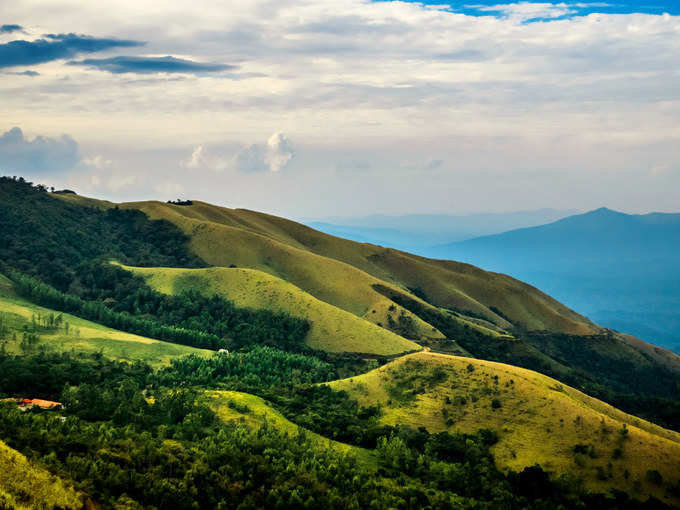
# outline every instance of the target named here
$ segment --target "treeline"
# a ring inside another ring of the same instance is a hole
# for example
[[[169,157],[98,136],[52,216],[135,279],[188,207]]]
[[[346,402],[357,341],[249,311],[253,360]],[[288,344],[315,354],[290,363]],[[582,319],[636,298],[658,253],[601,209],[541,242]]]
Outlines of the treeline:
[[[675,430],[680,430],[680,405],[677,400],[680,393],[680,376],[660,365],[637,358],[636,362],[619,357],[603,355],[602,352],[626,352],[627,347],[611,336],[606,334],[585,337],[558,333],[527,331],[517,326],[512,330],[515,340],[499,339],[485,334],[437,310],[429,308],[401,293],[380,285],[374,285],[375,289],[437,328],[448,338],[453,340],[477,358],[506,363],[541,372],[613,405],[622,410]],[[499,309],[494,309],[495,313],[502,314]]]
[[[89,207],[45,193],[45,186],[35,186],[21,178],[0,177],[0,259],[16,269],[48,283],[66,293],[76,277],[76,268],[85,261],[113,258],[128,264],[142,266],[203,267],[206,263],[188,250],[188,238],[176,226],[164,220],[151,220],[141,211],[130,209]]]
[[[385,508],[480,509],[503,508],[507,510],[561,508],[641,509],[666,507],[657,500],[639,504],[621,493],[610,496],[585,494],[575,481],[552,482],[540,466],[505,475],[496,468],[489,450],[496,440],[494,433],[482,430],[473,435],[444,433],[433,434],[405,427],[387,428],[375,439],[374,465],[320,446],[316,440],[303,433],[292,437],[268,426],[253,430],[237,422],[221,423],[200,390],[184,387],[183,382],[154,374],[147,366],[107,361],[96,355],[42,355],[33,357],[0,356],[0,369],[18,379],[21,371],[34,363],[39,376],[53,372],[52,387],[62,387],[58,397],[66,406],[61,413],[36,411],[22,412],[12,403],[0,404],[0,439],[57,475],[72,482],[104,509],[121,508],[191,509],[200,508],[240,509],[275,508],[381,509]],[[240,360],[251,365],[247,375],[257,375],[264,386],[282,382],[266,379],[273,362],[280,364],[289,380],[282,386],[296,386],[297,370],[315,369],[321,378],[326,373],[318,361],[304,361],[304,356],[264,350],[257,353],[268,360],[258,364],[256,354]],[[39,393],[41,381],[37,378],[23,380],[22,395]],[[333,405],[325,405],[317,411],[322,414],[333,414]],[[0,378],[0,392],[6,392],[7,379]]]
[[[205,266],[204,262],[189,252],[187,246],[188,238],[171,223],[149,219],[139,211],[114,208],[103,209],[88,208],[49,196],[43,187],[36,187],[24,180],[1,177],[0,186],[0,270],[12,279],[23,296],[39,304],[101,323],[107,326],[140,335],[199,348],[214,349],[224,348],[235,349],[250,345],[268,345],[296,351],[308,351],[303,341],[310,327],[307,321],[283,313],[237,308],[233,303],[218,296],[206,297],[194,291],[171,297],[151,290],[142,278],[106,262],[110,257],[134,265],[189,267]]]
[[[304,350],[303,340],[309,329],[309,324],[306,320],[293,317],[286,313],[235,307],[233,302],[216,295],[206,297],[195,291],[185,291],[175,295],[162,294],[150,288],[141,277],[112,264],[84,263],[77,268],[77,279],[70,290],[84,299],[103,303],[113,311],[127,313],[136,317],[148,317],[162,324],[194,331],[203,331],[224,339],[229,339],[230,346],[234,349],[249,345],[269,345],[291,350]]]
[[[194,347],[214,350],[229,347],[231,342],[212,334],[197,330],[192,330],[174,326],[169,326],[162,324],[155,320],[135,317],[125,312],[117,312],[110,309],[101,302],[88,302],[76,296],[59,291],[48,285],[33,278],[5,268],[5,274],[14,282],[17,292],[24,297],[37,304],[71,314],[100,323],[106,326],[139,335]]]

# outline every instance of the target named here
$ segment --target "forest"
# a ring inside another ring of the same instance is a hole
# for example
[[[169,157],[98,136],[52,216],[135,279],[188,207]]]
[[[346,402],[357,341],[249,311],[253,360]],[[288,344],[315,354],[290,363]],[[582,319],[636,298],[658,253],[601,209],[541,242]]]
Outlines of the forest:
[[[189,292],[167,295],[154,291],[139,277],[110,262],[141,266],[204,267],[205,263],[189,251],[187,237],[171,223],[149,219],[142,212],[116,207],[96,208],[52,196],[45,187],[17,178],[0,178],[0,272],[12,280],[14,291],[31,302],[138,335],[227,353],[177,358],[164,367],[110,360],[101,353],[56,352],[46,348],[26,348],[20,356],[0,350],[0,397],[29,397],[60,401],[65,406],[58,412],[20,411],[14,402],[0,402],[0,440],[71,484],[105,509],[291,508],[432,508],[577,509],[598,507],[604,509],[666,508],[659,500],[635,501],[622,493],[588,494],[575,478],[552,479],[539,465],[508,474],[497,470],[491,452],[497,434],[484,429],[472,434],[443,432],[432,435],[422,428],[383,425],[380,405],[363,407],[345,392],[332,390],[325,382],[366,372],[387,361],[313,351],[304,344],[310,323],[287,314],[241,308],[221,297]],[[422,317],[475,356],[529,367],[604,395],[660,423],[678,427],[678,407],[669,406],[662,386],[670,381],[665,372],[636,372],[634,379],[605,374],[608,369],[627,370],[604,359],[581,360],[567,339],[541,338],[517,328],[515,343],[500,343],[442,313],[433,312],[404,295],[390,291],[390,299]],[[260,397],[303,431],[292,436],[268,425],[254,429],[242,421],[223,423],[207,397],[209,390],[236,390]],[[369,450],[370,463],[360,462],[351,455],[318,446],[311,433]],[[586,370],[553,371],[558,363],[535,346],[555,340],[555,358],[574,364],[582,362]],[[409,337],[413,326],[401,316],[389,326]],[[23,331],[28,345],[36,332],[28,327]]]
[[[665,508],[659,501],[635,502],[620,492],[608,497],[583,493],[574,480],[552,481],[539,466],[506,475],[496,470],[489,448],[496,440],[492,432],[481,430],[475,435],[442,433],[430,435],[424,429],[382,428],[374,438],[376,466],[365,466],[348,455],[318,447],[304,432],[292,437],[266,426],[254,431],[239,423],[221,424],[198,388],[185,384],[186,366],[174,365],[155,374],[148,366],[109,361],[95,355],[56,354],[40,353],[28,357],[0,356],[0,386],[60,399],[65,405],[64,417],[43,411],[20,412],[11,402],[0,405],[3,441],[74,484],[104,508],[192,509],[197,508],[387,508],[410,509],[481,508],[534,509],[573,508],[631,509]],[[309,388],[309,381],[329,378],[332,369],[314,358],[263,347],[258,353],[240,353],[234,362],[219,363],[220,383],[229,386],[246,379],[249,389],[259,388],[264,393],[277,386],[290,389],[281,393],[299,394],[300,386]],[[284,408],[290,417],[304,424],[303,414],[318,410],[327,414],[326,422],[315,421],[320,432],[333,437],[333,428],[351,419],[361,426],[369,423],[380,409],[367,410],[340,404],[348,398],[327,388],[308,405],[305,397]],[[52,374],[48,383],[36,384],[40,377],[26,377],[27,370],[37,375]],[[270,377],[272,367],[282,368],[275,380]],[[308,375],[300,379],[300,369],[309,368]]]

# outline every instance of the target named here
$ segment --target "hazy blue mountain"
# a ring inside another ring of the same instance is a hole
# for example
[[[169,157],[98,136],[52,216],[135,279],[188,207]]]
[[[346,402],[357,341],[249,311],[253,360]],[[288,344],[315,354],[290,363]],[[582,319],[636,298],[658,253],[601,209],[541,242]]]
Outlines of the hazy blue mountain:
[[[332,217],[303,221],[307,225],[320,231],[359,242],[366,242],[410,251],[419,252],[427,247],[454,241],[459,241],[519,228],[540,225],[575,214],[575,210],[540,209],[531,211],[521,211],[506,213],[484,213],[464,215],[431,215],[419,214],[398,216],[376,215],[361,217]]]
[[[630,215],[603,208],[536,227],[519,229],[435,247],[424,251],[425,255],[468,262],[489,270],[506,273],[532,284],[600,324],[638,336],[648,341],[680,351],[680,214],[662,214]]]

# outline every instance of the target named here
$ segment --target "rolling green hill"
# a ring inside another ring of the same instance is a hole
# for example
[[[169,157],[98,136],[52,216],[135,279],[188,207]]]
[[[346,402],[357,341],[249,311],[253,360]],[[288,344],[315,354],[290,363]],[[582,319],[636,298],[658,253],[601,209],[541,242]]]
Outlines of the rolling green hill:
[[[286,312],[294,316],[307,319],[310,323],[310,329],[305,341],[311,348],[333,352],[350,352],[383,355],[392,355],[421,349],[419,345],[385,329],[317,299],[293,285],[269,274],[257,270],[237,268],[184,269],[174,268],[133,268],[122,266],[144,277],[148,285],[161,292],[172,294],[188,290],[195,290],[207,295],[217,294],[226,297],[240,307],[272,310],[278,312]],[[420,326],[420,331],[429,332],[431,337],[443,336],[414,316],[412,320]]]
[[[499,441],[492,449],[496,463],[500,468],[518,470],[538,463],[555,477],[567,476],[579,479],[588,490],[603,492],[616,488],[642,499],[650,495],[668,501],[670,497],[668,490],[680,481],[680,434],[667,430],[625,413],[541,374],[504,364],[432,353],[416,353],[399,359],[364,375],[330,383],[334,389],[347,391],[363,405],[380,405],[383,411],[382,422],[390,425],[403,424],[415,427],[424,426],[431,432],[447,431],[471,433],[482,428],[489,428],[498,434]],[[648,471],[660,473],[663,480],[660,484]]]
[[[231,391],[209,391],[207,394],[211,407],[214,408],[219,418],[226,422],[235,421],[246,425],[251,428],[258,429],[263,426],[270,426],[292,437],[303,434],[312,439],[319,448],[332,449],[340,453],[351,455],[360,462],[366,465],[375,467],[376,463],[375,456],[368,450],[332,440],[298,426],[287,419],[278,411],[270,406],[267,402],[256,396],[241,392]]]
[[[42,508],[83,509],[83,498],[75,489],[49,473],[45,470],[32,465],[25,457],[0,441],[0,508],[19,510],[28,510]]]
[[[504,275],[488,273],[469,265],[448,261],[436,261],[394,250],[346,240],[322,233],[292,221],[244,209],[229,209],[199,202],[189,206],[181,206],[156,202],[140,202],[123,205],[144,211],[151,219],[164,219],[180,227],[190,238],[190,246],[195,253],[211,265],[227,267],[231,265],[262,270],[285,279],[318,298],[362,317],[384,300],[371,286],[377,284],[394,285],[426,297],[427,301],[436,306],[473,312],[505,328],[511,326],[504,316],[531,329],[556,331],[577,334],[592,334],[599,331],[598,327],[536,289]],[[377,315],[373,321],[382,323],[386,317]]]
[[[137,360],[146,362],[154,366],[167,365],[171,359],[188,354],[197,354],[201,356],[213,355],[211,351],[156,340],[115,330],[69,314],[63,314],[47,308],[35,305],[15,295],[12,289],[12,283],[0,274],[0,324],[4,325],[4,334],[0,336],[0,342],[7,353],[35,352],[43,348],[56,351],[98,352],[111,359],[133,361]],[[44,325],[43,321],[60,315],[62,319],[61,324],[54,326]],[[23,341],[23,336],[26,331],[37,333],[34,341]]]
[[[268,487],[276,486],[276,500],[296,508],[314,501],[298,495],[314,493],[318,501],[372,494],[355,507],[475,506],[477,501],[520,509],[526,497],[539,508],[556,507],[573,497],[599,506],[605,496],[583,494],[622,491],[642,501],[649,496],[680,504],[680,435],[587,396],[584,391],[680,430],[680,356],[600,327],[527,284],[461,263],[431,259],[326,235],[294,222],[253,211],[228,209],[199,202],[185,205],[150,202],[114,204],[69,194],[59,195],[17,179],[0,179],[0,267],[13,281],[0,277],[0,328],[8,394],[37,390],[46,377],[32,378],[33,372],[56,374],[48,396],[68,403],[61,417],[2,409],[20,425],[1,437],[60,475],[64,473],[105,505],[133,500],[155,505],[156,493],[146,492],[148,481],[171,509],[181,497],[186,509],[228,500],[235,507],[248,492],[252,506],[269,504]],[[525,492],[542,470],[525,471],[538,463],[554,481],[541,484],[548,496]],[[359,360],[377,355],[398,358],[379,369],[330,383],[324,382],[378,366],[383,360]],[[102,377],[72,380],[68,375],[82,371]],[[300,341],[315,350],[364,356],[332,356],[300,347]],[[216,355],[189,345],[236,351]],[[75,353],[93,353],[97,368]],[[75,354],[46,357],[42,349]],[[136,478],[120,484],[124,472],[134,472]],[[490,429],[499,437],[495,444],[483,429]],[[110,359],[144,362],[111,364]],[[617,507],[611,498],[601,508]]]

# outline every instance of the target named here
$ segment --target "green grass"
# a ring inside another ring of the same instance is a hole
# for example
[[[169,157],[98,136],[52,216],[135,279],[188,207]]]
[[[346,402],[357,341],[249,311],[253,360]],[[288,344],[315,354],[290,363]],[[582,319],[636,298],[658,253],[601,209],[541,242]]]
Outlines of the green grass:
[[[362,317],[378,307],[375,323],[385,319],[381,305],[386,300],[370,287],[374,284],[393,285],[403,290],[416,289],[436,306],[471,311],[505,329],[511,325],[490,308],[495,307],[515,322],[523,324],[526,328],[578,334],[594,334],[599,328],[552,298],[532,287],[507,276],[484,271],[467,264],[427,259],[396,250],[351,241],[324,234],[293,221],[243,209],[230,209],[199,202],[191,206],[177,206],[155,202],[137,202],[123,205],[142,210],[153,219],[165,219],[179,226],[191,239],[191,249],[211,265],[227,267],[232,264],[260,270],[285,279],[318,298]]]
[[[305,341],[311,348],[333,352],[353,352],[383,355],[394,355],[421,349],[417,344],[370,322],[320,300],[290,283],[264,272],[251,269],[218,267],[202,269],[154,268],[134,268],[122,266],[144,277],[148,285],[160,292],[174,294],[188,290],[195,290],[207,295],[217,294],[230,300],[240,307],[285,312],[293,316],[307,319],[311,326]]]
[[[71,351],[90,353],[100,352],[109,359],[132,361],[143,361],[155,367],[168,364],[173,358],[194,353],[203,356],[212,356],[212,351],[204,350],[152,339],[115,330],[90,321],[79,318],[69,314],[63,314],[63,321],[68,324],[68,332],[64,326],[57,328],[43,328],[38,323],[37,331],[39,338],[38,344],[29,347],[32,351],[42,348],[58,352]],[[7,353],[22,354],[21,341],[25,330],[33,331],[33,318],[44,317],[60,313],[33,304],[16,296],[12,290],[11,282],[0,275],[0,320],[6,324],[9,330],[2,342]]]
[[[481,428],[490,428],[498,434],[500,440],[492,449],[496,463],[503,470],[519,470],[537,463],[555,476],[567,475],[581,480],[587,489],[607,492],[613,488],[626,491],[633,496],[643,498],[652,495],[668,501],[667,488],[680,480],[680,435],[625,413],[541,374],[509,365],[467,358],[430,353],[417,353],[399,359],[367,374],[331,383],[330,387],[347,391],[363,405],[381,404],[384,414],[381,420],[388,425],[405,424],[414,427],[425,426],[430,432],[447,431],[471,433]],[[646,471],[655,469],[661,473],[666,485],[659,487],[647,481]],[[575,445],[585,445],[577,450],[593,447],[595,456],[574,452]]]
[[[286,419],[280,412],[273,408],[264,400],[256,396],[245,393],[232,391],[206,391],[210,405],[215,411],[220,419],[225,422],[235,421],[256,429],[266,424],[283,433],[293,437],[303,433],[314,442],[321,449],[333,449],[341,453],[353,456],[362,464],[372,467],[377,465],[375,455],[369,450],[331,440],[301,427]]]
[[[46,471],[33,465],[22,455],[0,441],[0,508],[23,510],[56,508],[69,509],[83,509],[82,495],[78,494],[74,488]]]

